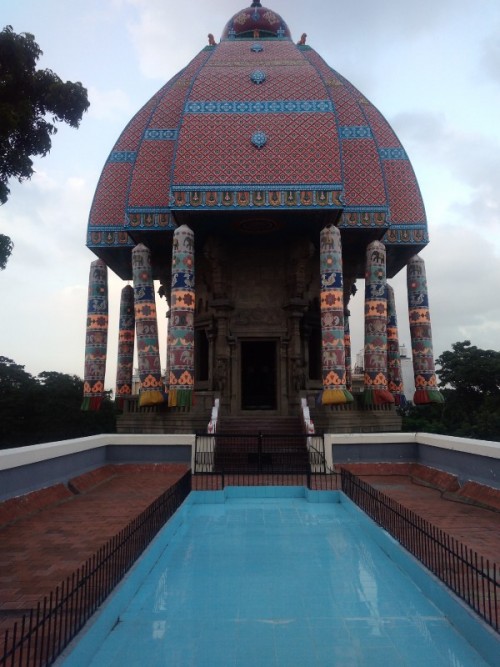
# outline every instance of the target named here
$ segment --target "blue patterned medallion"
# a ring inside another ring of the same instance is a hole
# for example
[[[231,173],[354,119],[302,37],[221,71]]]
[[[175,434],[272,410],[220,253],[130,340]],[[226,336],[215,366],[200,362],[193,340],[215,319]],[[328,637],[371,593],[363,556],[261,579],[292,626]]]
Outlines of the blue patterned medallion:
[[[253,133],[251,140],[253,145],[260,149],[261,148],[267,143],[267,136],[264,132],[260,131]]]
[[[266,79],[266,73],[261,70],[255,70],[251,73],[250,77],[253,83],[258,84],[262,84]]]

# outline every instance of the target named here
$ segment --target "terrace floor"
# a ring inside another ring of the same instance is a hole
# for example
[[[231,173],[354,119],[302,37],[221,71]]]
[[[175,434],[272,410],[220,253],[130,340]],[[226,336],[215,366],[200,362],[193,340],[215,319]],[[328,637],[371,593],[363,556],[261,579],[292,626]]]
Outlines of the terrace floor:
[[[187,466],[170,464],[107,466],[73,479],[69,483],[0,503],[0,648],[4,633],[20,616],[73,572],[102,545],[125,526],[186,472]],[[495,508],[500,496],[499,490],[488,500],[484,500],[488,493],[483,493],[482,503],[490,502],[493,510],[461,501],[449,481],[432,479],[434,486],[425,485],[434,476],[421,474],[418,481],[410,469],[362,465],[346,466],[373,486],[421,516],[487,558],[500,564],[500,510]]]

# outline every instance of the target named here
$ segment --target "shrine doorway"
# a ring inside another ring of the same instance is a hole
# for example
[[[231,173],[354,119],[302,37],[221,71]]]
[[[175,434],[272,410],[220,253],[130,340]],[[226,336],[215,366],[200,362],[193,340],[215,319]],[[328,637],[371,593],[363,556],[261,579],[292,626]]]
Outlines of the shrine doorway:
[[[277,345],[276,341],[263,340],[241,341],[241,410],[277,410]]]

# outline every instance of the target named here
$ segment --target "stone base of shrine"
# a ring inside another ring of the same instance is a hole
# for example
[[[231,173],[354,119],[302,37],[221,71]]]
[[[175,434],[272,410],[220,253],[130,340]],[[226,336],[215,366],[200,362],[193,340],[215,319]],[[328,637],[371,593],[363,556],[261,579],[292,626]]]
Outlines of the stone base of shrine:
[[[173,408],[166,405],[139,408],[138,396],[125,399],[122,413],[117,419],[117,432],[124,434],[202,433],[207,431],[216,392],[196,392],[193,406],[189,409],[181,407]],[[355,403],[327,406],[317,404],[318,392],[312,393],[302,392],[307,400],[316,433],[384,433],[401,431],[402,419],[393,405],[386,405],[364,408],[361,404],[360,396],[355,396]],[[219,412],[219,419],[230,416],[248,420],[258,416],[260,422],[268,417],[270,426],[274,420],[280,421],[277,411],[241,411],[236,415],[230,415],[224,405]],[[288,416],[300,417],[300,399],[299,398],[289,408]]]
[[[363,394],[355,394],[353,403],[338,405],[318,405],[317,396],[307,396],[307,401],[312,419],[317,433],[359,433],[400,432],[402,427],[402,419],[393,404],[388,404],[379,406],[363,407],[361,399]]]
[[[117,419],[117,433],[128,434],[145,434],[186,433],[207,432],[214,400],[214,392],[196,392],[193,405],[189,409],[184,407],[168,407],[167,403],[148,407],[139,407],[139,400],[137,395],[124,399],[123,410]]]

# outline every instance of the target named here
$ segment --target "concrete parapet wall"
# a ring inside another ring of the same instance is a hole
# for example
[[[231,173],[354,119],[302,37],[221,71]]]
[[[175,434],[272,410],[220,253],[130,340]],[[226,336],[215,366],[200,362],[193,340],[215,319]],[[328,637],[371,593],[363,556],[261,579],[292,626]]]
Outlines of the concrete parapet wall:
[[[370,434],[325,434],[325,447],[328,462],[332,465],[356,463],[416,463],[450,473],[456,476],[460,484],[472,481],[495,488],[500,488],[500,443],[424,433],[374,433]]]
[[[111,463],[191,463],[191,457],[194,446],[195,436],[188,434],[135,435],[121,434],[104,434],[89,437],[4,450],[0,450],[0,500],[6,499],[67,481],[76,476]]]
[[[105,434],[96,436],[5,450],[0,450],[0,500],[27,493],[61,483],[65,484],[73,477],[110,464],[141,463],[191,463],[195,440],[195,434]],[[325,453],[329,466],[358,463],[392,463],[396,464],[417,463],[453,474],[462,486],[467,482],[476,482],[494,488],[500,488],[500,443],[421,433],[374,433],[340,434],[325,434]]]

